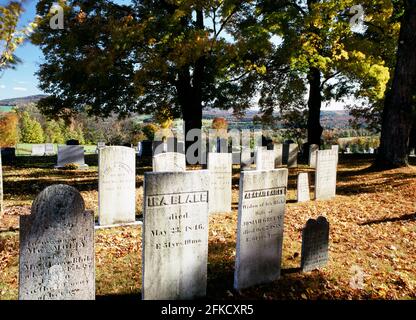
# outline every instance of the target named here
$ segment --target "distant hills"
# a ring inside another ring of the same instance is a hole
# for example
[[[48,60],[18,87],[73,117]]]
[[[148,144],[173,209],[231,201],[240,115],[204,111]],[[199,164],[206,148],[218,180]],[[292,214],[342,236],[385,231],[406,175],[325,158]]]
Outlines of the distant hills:
[[[349,128],[349,121],[351,118],[348,111],[342,110],[335,111],[321,111],[321,123],[324,128]],[[235,119],[231,110],[209,109],[204,110],[204,119],[212,119],[216,117],[222,117],[226,118],[230,122],[240,122],[251,123],[254,116],[258,114],[258,110],[247,110],[245,116],[239,120]],[[7,109],[3,106],[18,106],[27,104],[32,103],[37,103],[41,99],[47,97],[47,95],[33,95],[31,96],[0,100],[0,105],[1,111],[10,111]]]

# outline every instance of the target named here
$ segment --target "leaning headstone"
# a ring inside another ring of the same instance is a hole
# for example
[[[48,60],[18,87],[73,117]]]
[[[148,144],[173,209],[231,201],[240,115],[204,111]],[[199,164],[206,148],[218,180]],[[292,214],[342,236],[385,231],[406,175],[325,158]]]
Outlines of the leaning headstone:
[[[315,144],[311,144],[310,146],[309,144],[309,152],[308,163],[311,168],[315,168],[316,166],[316,153],[318,149],[319,151],[319,145]]]
[[[2,156],[0,152],[0,217],[2,216],[4,211],[3,204],[3,185],[2,168]]]
[[[186,172],[170,172],[160,173],[146,172],[144,179],[144,204],[143,257],[142,295],[144,300],[164,300],[191,299],[206,296],[207,274],[208,240],[208,210],[209,188],[209,173],[206,169]]]
[[[34,156],[44,156],[46,152],[45,148],[45,144],[33,144],[32,146],[32,150],[31,155]]]
[[[309,183],[309,177],[308,173],[304,172],[298,174],[297,185],[297,202],[303,202],[308,201],[310,200]]]
[[[275,151],[273,150],[267,150],[262,148],[258,148],[256,153],[255,162],[256,166],[256,170],[273,170],[275,167]]]
[[[100,149],[99,156],[99,222],[100,226],[127,223],[135,222],[136,194],[136,165],[135,150],[132,148],[117,146],[111,146]]]
[[[283,236],[284,216],[285,212],[288,174],[288,169],[277,169],[266,171],[242,171],[240,179],[240,197],[238,215],[237,246],[234,279],[234,288],[238,290],[259,284],[270,282],[279,279],[281,270]]]
[[[315,200],[324,199],[329,199],[336,196],[336,182],[337,168],[338,154],[337,150],[331,150],[321,150],[317,151],[316,169],[315,176]]]
[[[46,143],[45,146],[45,154],[47,155],[51,155],[55,154],[55,151],[54,144],[50,143]]]
[[[65,185],[54,185],[47,188],[40,193],[33,203],[30,216],[20,216],[20,245],[19,268],[19,300],[95,300],[95,266],[94,243],[94,221],[93,212],[85,211],[84,202],[79,192],[72,187]]]
[[[58,148],[57,165],[54,167],[58,169],[63,168],[69,164],[74,164],[78,165],[79,168],[87,168],[88,166],[85,162],[84,150],[83,146],[73,145],[67,145],[65,146],[58,146]]]
[[[301,267],[302,271],[306,272],[326,266],[328,259],[329,228],[329,223],[325,217],[319,216],[317,220],[311,219],[308,220],[305,227],[302,232]]]
[[[281,144],[274,144],[274,149],[273,149],[275,153],[275,167],[277,167],[282,166],[283,162],[283,145]]]
[[[208,168],[210,175],[210,186],[209,209],[210,214],[214,213],[231,212],[232,192],[232,153],[208,153]]]
[[[171,172],[186,171],[186,159],[185,155],[181,153],[171,152],[167,152],[165,153],[160,153],[154,156],[152,162],[153,160],[153,172]]]

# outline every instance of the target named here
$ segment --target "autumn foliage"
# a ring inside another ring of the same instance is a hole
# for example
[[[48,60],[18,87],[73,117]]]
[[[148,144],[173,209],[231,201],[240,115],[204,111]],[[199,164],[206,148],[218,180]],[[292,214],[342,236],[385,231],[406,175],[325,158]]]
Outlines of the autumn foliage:
[[[18,119],[17,115],[13,112],[9,112],[11,113],[5,113],[0,115],[0,147],[4,147],[13,146],[17,143],[18,139]]]

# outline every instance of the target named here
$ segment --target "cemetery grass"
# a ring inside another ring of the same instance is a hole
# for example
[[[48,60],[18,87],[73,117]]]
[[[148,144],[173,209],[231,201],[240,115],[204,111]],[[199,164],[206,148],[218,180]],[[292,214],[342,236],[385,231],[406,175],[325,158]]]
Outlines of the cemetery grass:
[[[310,181],[313,186],[312,170],[303,165],[290,170],[284,232],[282,275],[277,281],[236,292],[233,288],[233,278],[236,240],[239,172],[235,166],[233,173],[233,212],[214,215],[209,217],[209,246],[207,298],[233,300],[267,299],[416,299],[416,213],[416,162],[407,168],[378,172],[370,169],[371,159],[368,155],[340,157],[338,169],[337,197],[331,200],[296,203],[296,176],[299,171],[310,172]],[[17,299],[18,289],[18,214],[29,214],[31,203],[39,192],[51,184],[64,183],[76,187],[84,197],[86,208],[97,212],[98,201],[97,168],[93,157],[86,159],[91,168],[80,171],[58,171],[50,168],[54,160],[25,157],[25,161],[15,167],[3,166],[6,213],[0,220],[0,300]],[[97,230],[95,242],[96,254],[96,287],[97,299],[140,299],[141,289],[141,226]],[[301,231],[306,221],[321,215],[327,217],[330,227],[329,263],[326,268],[305,273],[300,272]],[[143,189],[143,172],[151,170],[149,162],[137,164],[137,212],[140,219],[142,209]]]

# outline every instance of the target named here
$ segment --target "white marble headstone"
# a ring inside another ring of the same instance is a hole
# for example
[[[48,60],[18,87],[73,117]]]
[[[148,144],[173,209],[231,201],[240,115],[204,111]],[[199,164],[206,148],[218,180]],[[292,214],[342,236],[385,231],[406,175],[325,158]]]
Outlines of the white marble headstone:
[[[209,185],[209,170],[198,170],[184,172],[164,172],[160,173],[146,172],[144,179],[144,208],[143,251],[143,275],[142,294],[144,300],[170,300],[191,299],[206,296],[207,274],[208,240],[208,217]]]
[[[164,153],[160,153],[153,156],[153,172],[171,172],[186,171],[186,158],[185,154],[181,153],[173,152],[168,152]]]
[[[69,164],[76,164],[81,168],[85,168],[89,166],[85,163],[85,159],[84,150],[83,146],[77,145],[66,145],[62,146],[58,146],[58,149],[57,164],[54,168],[62,168]]]
[[[208,168],[210,175],[210,187],[209,210],[210,214],[214,213],[231,212],[232,192],[232,153],[208,153]]]
[[[99,224],[103,226],[108,225],[128,223],[135,222],[136,200],[136,161],[135,150],[131,148],[119,146],[111,146],[101,148],[99,154]]]
[[[275,158],[275,167],[277,167],[282,166],[283,162],[283,144],[276,144],[275,142],[274,146]]]
[[[256,154],[255,160],[256,166],[256,170],[273,170],[275,167],[275,151],[273,150],[269,150],[261,148],[258,148]]]
[[[317,153],[316,169],[315,178],[315,200],[324,199],[329,199],[336,196],[336,182],[337,168],[338,154],[337,150],[318,150]]]
[[[286,203],[288,169],[276,169],[267,171],[242,171],[240,179],[240,196],[238,218],[236,261],[234,277],[234,288],[241,289],[255,285],[270,282],[276,280],[280,277],[282,254],[283,234],[284,218]]]
[[[313,144],[309,146],[309,155],[308,159],[309,165],[311,168],[315,168],[316,166],[316,153],[318,149],[319,151],[319,145],[315,144]]]
[[[310,200],[309,183],[309,177],[308,173],[304,172],[298,174],[297,185],[297,202],[303,202],[308,201]]]
[[[45,148],[45,144],[33,144],[32,146],[32,150],[31,155],[34,156],[44,156],[46,152]]]

